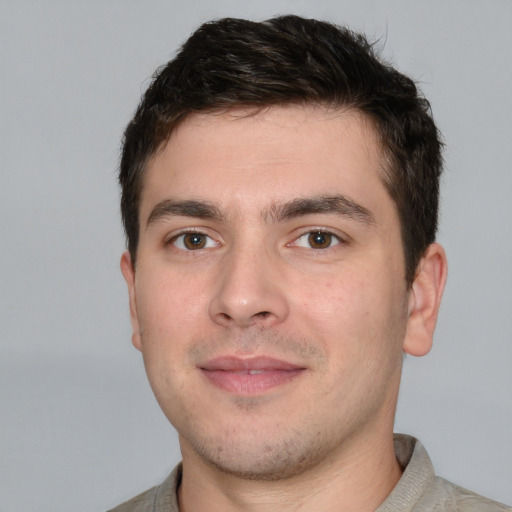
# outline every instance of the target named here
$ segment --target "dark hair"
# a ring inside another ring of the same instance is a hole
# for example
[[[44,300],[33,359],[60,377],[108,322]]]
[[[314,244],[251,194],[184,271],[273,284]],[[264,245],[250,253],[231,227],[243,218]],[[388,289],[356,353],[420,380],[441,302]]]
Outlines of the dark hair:
[[[135,264],[139,232],[139,209],[145,170],[148,161],[167,140],[176,126],[192,113],[225,110],[238,107],[261,107],[288,104],[320,104],[332,108],[356,109],[370,119],[376,130],[383,152],[383,181],[398,210],[405,256],[407,283],[412,283],[419,260],[430,243],[434,241],[437,228],[439,185],[442,163],[439,134],[432,118],[428,101],[421,97],[413,81],[382,61],[364,36],[333,24],[289,15],[260,22],[227,18],[203,24],[184,44],[173,60],[158,69],[124,135],[119,177],[122,188],[121,210],[130,253]]]

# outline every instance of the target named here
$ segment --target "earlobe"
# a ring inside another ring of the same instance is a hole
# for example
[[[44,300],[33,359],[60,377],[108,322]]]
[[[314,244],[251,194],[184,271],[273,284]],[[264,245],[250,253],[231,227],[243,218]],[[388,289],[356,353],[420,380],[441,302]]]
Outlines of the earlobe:
[[[121,270],[128,287],[129,299],[130,316],[132,327],[132,343],[134,347],[141,351],[142,347],[140,333],[140,328],[137,311],[135,287],[135,269],[132,263],[132,260],[129,252],[125,251],[121,258],[120,264]]]
[[[425,255],[421,258],[414,281],[412,284],[409,297],[407,330],[403,347],[404,352],[414,356],[422,356],[427,354],[431,348],[440,305],[447,275],[447,262],[445,252],[441,245],[434,243],[427,248]]]

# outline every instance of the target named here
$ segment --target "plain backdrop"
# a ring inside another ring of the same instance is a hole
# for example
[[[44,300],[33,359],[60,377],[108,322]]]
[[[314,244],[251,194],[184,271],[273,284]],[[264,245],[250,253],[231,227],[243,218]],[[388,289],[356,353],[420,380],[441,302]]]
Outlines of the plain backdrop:
[[[380,41],[384,56],[417,80],[431,104],[447,146],[439,240],[446,246],[450,264],[449,278],[433,351],[426,358],[407,358],[395,429],[418,436],[428,449],[439,474],[490,497],[512,504],[512,310],[512,167],[512,1],[506,0],[373,1],[369,0],[143,1],[0,0],[0,246],[0,512],[81,512],[105,510],[161,481],[180,457],[177,438],[158,407],[146,381],[140,354],[131,346],[127,298],[118,263],[124,244],[119,212],[116,172],[121,134],[155,68],[170,59],[174,51],[201,22],[224,15],[258,20],[289,12],[348,25]]]

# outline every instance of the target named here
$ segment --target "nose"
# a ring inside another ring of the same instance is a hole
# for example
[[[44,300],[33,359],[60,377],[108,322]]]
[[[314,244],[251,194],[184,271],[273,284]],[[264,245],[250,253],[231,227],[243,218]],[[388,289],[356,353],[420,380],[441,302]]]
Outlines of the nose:
[[[209,306],[209,315],[214,322],[225,327],[247,327],[257,325],[267,327],[274,326],[285,320],[289,312],[289,305],[286,298],[282,272],[279,271],[278,257],[273,257],[253,247],[242,250],[233,250],[223,259],[216,277],[216,284],[215,291]]]

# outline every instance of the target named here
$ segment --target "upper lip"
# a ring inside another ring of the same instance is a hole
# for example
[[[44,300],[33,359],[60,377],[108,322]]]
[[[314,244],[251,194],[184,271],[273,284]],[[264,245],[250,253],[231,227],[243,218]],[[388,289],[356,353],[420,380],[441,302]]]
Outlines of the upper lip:
[[[222,356],[210,360],[203,364],[199,365],[201,369],[209,371],[249,371],[253,370],[262,371],[275,371],[279,370],[286,371],[299,370],[304,369],[304,367],[290,363],[289,362],[266,356],[262,356],[246,358],[242,358],[234,356]]]

